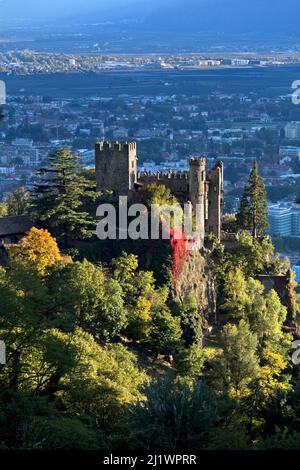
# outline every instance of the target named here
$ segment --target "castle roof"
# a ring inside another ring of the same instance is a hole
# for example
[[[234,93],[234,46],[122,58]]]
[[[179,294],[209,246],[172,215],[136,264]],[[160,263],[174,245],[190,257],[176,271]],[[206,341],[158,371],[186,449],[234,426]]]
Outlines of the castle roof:
[[[0,238],[15,235],[19,235],[24,234],[30,230],[35,224],[26,216],[9,216],[0,218]]]

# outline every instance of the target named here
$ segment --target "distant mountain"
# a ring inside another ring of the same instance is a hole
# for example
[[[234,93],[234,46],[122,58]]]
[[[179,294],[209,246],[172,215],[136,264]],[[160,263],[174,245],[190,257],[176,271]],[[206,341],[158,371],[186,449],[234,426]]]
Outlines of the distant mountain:
[[[269,33],[283,35],[291,35],[300,34],[299,22],[300,14],[300,0],[149,0],[136,0],[136,4],[132,4],[134,0],[127,1],[123,0],[122,5],[116,8],[113,3],[102,9],[101,13],[95,8],[93,14],[82,12],[82,18],[91,18],[95,20],[108,20],[112,21],[131,20],[139,24],[142,30],[166,32],[170,31],[179,33],[194,32],[222,32],[226,34],[230,34],[255,32],[265,34]]]
[[[299,32],[300,0],[183,0],[171,0],[161,7],[158,7],[156,11],[146,17],[144,25],[147,29],[169,30],[181,32],[194,31],[206,31],[211,32],[215,31],[229,33],[257,32],[279,34],[293,34]]]
[[[236,34],[254,32],[264,34],[271,33],[275,35],[291,35],[300,34],[299,22],[300,14],[300,0],[53,0],[46,2],[39,0],[0,0],[0,18],[12,18],[18,16],[27,16],[27,18],[63,18],[80,22],[100,22],[107,21],[125,24],[135,23],[137,28],[145,31],[176,32],[180,33],[193,32],[218,32],[228,34]]]

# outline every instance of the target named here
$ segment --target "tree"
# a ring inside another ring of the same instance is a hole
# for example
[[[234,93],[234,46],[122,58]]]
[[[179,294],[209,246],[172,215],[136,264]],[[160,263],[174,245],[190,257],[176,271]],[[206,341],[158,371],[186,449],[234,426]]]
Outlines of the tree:
[[[112,264],[114,269],[114,278],[119,282],[123,289],[126,296],[129,297],[132,292],[133,288],[133,283],[135,275],[136,277],[138,266],[138,256],[124,252],[122,252],[122,255],[117,258],[112,260]],[[129,301],[129,298],[126,299]]]
[[[11,193],[8,196],[7,200],[6,200],[8,212],[8,215],[23,215],[28,213],[30,206],[30,197],[29,192],[24,188],[22,187],[15,190]]]
[[[217,360],[216,368],[217,374],[217,379],[221,379],[221,383],[227,390],[235,395],[242,394],[247,388],[251,380],[257,376],[259,372],[259,360],[257,354],[257,338],[255,334],[251,332],[249,325],[245,320],[241,320],[238,325],[228,324],[223,328],[220,334],[220,346],[223,352]]]
[[[202,319],[197,299],[194,295],[189,294],[185,296],[182,302],[174,305],[175,309],[178,313],[181,319],[181,325],[183,330],[184,338],[186,344],[190,345],[194,343],[201,343],[202,337]]]
[[[62,401],[67,410],[71,410],[75,416],[84,416],[96,423],[100,430],[104,428],[111,430],[114,425],[120,425],[121,418],[127,413],[126,405],[144,397],[140,390],[145,381],[147,375],[138,369],[136,356],[120,344],[112,344],[105,348],[101,347],[92,336],[80,329],[76,329],[70,340],[72,347],[75,347],[77,363],[73,373],[66,374],[63,380]]]
[[[141,447],[143,449],[165,449],[172,450],[206,448],[210,433],[214,431],[218,421],[218,401],[213,391],[204,381],[200,381],[194,385],[188,384],[183,381],[174,381],[172,377],[168,376],[150,383],[145,389],[146,401],[139,403],[132,410],[132,422],[130,422],[130,431],[133,448]]]
[[[26,448],[44,450],[95,450],[99,449],[99,439],[97,435],[97,430],[87,423],[74,416],[62,416],[55,414],[47,416],[36,416],[29,425],[29,437],[26,441]]]
[[[248,423],[248,428],[251,434],[255,434],[255,427],[260,426],[265,436],[269,433],[273,434],[277,431],[284,421],[284,406],[288,393],[291,388],[290,381],[290,377],[287,373],[287,369],[288,363],[280,354],[273,352],[266,348],[263,352],[262,357],[262,364],[258,376],[254,377],[249,386],[249,394],[243,397],[241,404],[241,410]],[[287,411],[290,415],[291,410]]]
[[[114,278],[119,283],[123,290],[125,303],[128,311],[128,325],[126,329],[126,335],[131,339],[138,341],[144,341],[149,340],[149,338],[155,313],[165,306],[166,300],[166,289],[156,289],[155,284],[155,279],[152,272],[148,271],[138,271],[138,267],[139,261],[137,256],[123,252],[119,258],[113,260]]]
[[[180,223],[179,230],[183,229],[182,228],[183,209],[182,208],[178,201],[169,188],[162,184],[153,183],[149,183],[140,189],[141,194],[142,202],[150,208],[153,206],[159,206],[158,214],[154,215],[160,218],[159,219],[162,224],[166,224],[167,229],[176,228],[176,224]],[[170,211],[169,207],[172,207],[172,211]]]
[[[65,329],[65,322],[60,321],[57,312],[62,308],[50,287],[49,277],[43,278],[29,265],[15,261],[10,270],[0,269],[0,338],[5,341],[7,349],[7,360],[5,366],[0,365],[0,444],[9,448],[95,448],[99,443],[98,439],[104,428],[112,429],[112,425],[120,426],[120,419],[126,415],[126,405],[142,397],[139,389],[146,375],[138,370],[136,357],[121,345],[100,346],[94,337],[77,327]],[[64,271],[74,265],[63,265],[58,263],[52,266],[54,271]],[[107,289],[105,303],[115,305],[112,291]],[[85,303],[87,292],[82,292],[82,305],[89,309]],[[70,317],[73,313],[69,304],[67,312]],[[63,290],[65,286],[57,284],[55,288]],[[111,321],[111,309],[107,314],[108,321]],[[77,290],[81,280],[78,276],[76,286]],[[72,294],[66,287],[65,296]],[[88,287],[92,285],[93,277]]]
[[[255,161],[242,197],[239,211],[237,218],[238,228],[246,230],[250,230],[254,238],[264,235],[268,227],[267,214],[267,200],[265,187],[263,179],[258,175],[258,163]]]
[[[19,243],[10,247],[10,253],[13,260],[14,261],[24,266],[30,266],[36,269],[40,275],[45,275],[47,268],[62,259],[60,252],[55,239],[50,234],[47,230],[32,227],[25,237],[23,237]]]
[[[141,188],[141,193],[143,202],[150,207],[150,206],[154,204],[170,206],[174,205],[178,203],[177,199],[172,194],[169,188],[168,188],[162,184],[150,183]]]
[[[151,301],[141,295],[137,300],[135,307],[134,307],[129,310],[128,321],[128,325],[126,329],[126,335],[131,339],[138,341],[144,341],[149,339],[149,335],[151,330],[151,323],[152,319],[151,314]]]
[[[58,313],[71,326],[76,325],[94,335],[94,337],[106,340],[115,336],[127,326],[127,319],[128,315],[127,310],[124,304],[122,288],[116,280],[108,278],[101,267],[96,266],[85,260],[82,263],[76,262],[54,270],[47,283]]]
[[[172,316],[169,310],[165,308],[165,309],[157,313],[153,316],[153,320],[149,343],[153,351],[154,351],[158,354],[168,355],[172,355],[181,348],[183,344],[182,339],[182,331],[180,323],[180,318],[176,318]]]
[[[5,443],[9,447],[23,446],[23,435],[32,413],[37,412],[40,405],[46,410],[47,406],[39,394],[50,378],[55,376],[55,367],[49,356],[47,365],[39,362],[42,354],[41,350],[48,340],[47,330],[52,326],[47,314],[50,303],[50,299],[46,287],[35,270],[15,265],[8,271],[0,270],[0,294],[1,298],[0,317],[0,338],[5,342],[7,350],[6,365],[0,367],[0,422],[1,434],[0,441]],[[61,357],[60,369],[62,374],[69,366],[68,356],[66,352]],[[56,367],[58,367],[57,356],[55,360]],[[52,341],[50,349],[55,348]]]
[[[276,349],[277,344],[284,349],[284,335],[282,331],[282,327],[287,315],[287,309],[282,305],[278,295],[273,289],[264,297],[264,287],[260,282],[250,278],[249,280],[247,289],[250,300],[248,305],[246,314],[252,331],[257,335],[261,349],[267,345]]]
[[[266,273],[275,274],[286,273],[288,268],[275,252],[271,237],[265,237],[262,239],[255,239],[247,232],[245,231],[238,234],[235,246],[231,253],[231,258],[232,264],[239,267],[244,273],[246,277],[255,275],[261,273]]]
[[[238,232],[234,246],[230,251],[224,249],[221,245],[217,246],[212,256],[213,260],[213,268],[220,285],[225,282],[229,272],[238,269],[242,272],[245,278],[259,274],[285,274],[289,268],[289,263],[285,260],[280,259],[274,248],[271,237],[267,236],[260,239],[254,239],[248,231]]]
[[[234,318],[240,318],[244,315],[246,306],[249,302],[249,300],[246,288],[247,288],[247,283],[244,276],[242,272],[238,267],[234,270],[229,272],[225,279],[225,282],[223,290],[223,301],[220,306],[221,311],[228,314]]]
[[[196,343],[187,348],[184,349],[175,355],[174,360],[174,364],[180,376],[187,377],[193,379],[197,379],[203,374],[204,360],[205,358],[203,349],[201,345]]]
[[[251,218],[250,209],[248,189],[249,188],[245,187],[244,190],[240,203],[239,212],[237,213],[236,220],[237,225],[239,229],[248,230],[250,230],[251,226]]]
[[[224,215],[222,219],[222,230],[225,232],[232,233],[236,233],[237,229],[237,225],[236,214],[232,214],[231,213],[227,214],[224,214]]]
[[[79,162],[79,157],[73,154],[67,149],[63,149],[58,151],[53,155],[49,157],[49,167],[41,169],[38,173],[41,178],[41,182],[36,185],[32,193],[32,213],[34,218],[39,221],[55,235],[63,240],[67,246],[71,238],[87,238],[92,236],[95,232],[95,222],[93,217],[82,208],[87,203],[87,199],[96,200],[97,194],[94,189],[90,189],[90,182],[80,173],[81,169]]]
[[[3,202],[4,203],[0,203],[0,217],[3,217],[8,215],[8,209],[7,204]]]

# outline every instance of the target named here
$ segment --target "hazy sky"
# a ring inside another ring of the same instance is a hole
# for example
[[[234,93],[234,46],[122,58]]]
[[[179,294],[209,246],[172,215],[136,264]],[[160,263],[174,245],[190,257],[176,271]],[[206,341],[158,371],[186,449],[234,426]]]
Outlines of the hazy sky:
[[[176,32],[185,31],[212,31],[232,33],[261,32],[276,34],[288,34],[295,33],[299,36],[300,0],[0,0],[0,19],[22,18],[33,19],[37,18],[46,19],[64,18],[80,20],[81,14],[84,21],[116,18],[121,19],[143,19],[142,28],[151,30],[172,31]]]
[[[53,17],[58,16],[69,16],[81,12],[98,11],[112,9],[116,7],[121,7],[134,3],[142,3],[146,0],[0,0],[0,17],[4,18],[9,17],[45,17],[49,16]]]

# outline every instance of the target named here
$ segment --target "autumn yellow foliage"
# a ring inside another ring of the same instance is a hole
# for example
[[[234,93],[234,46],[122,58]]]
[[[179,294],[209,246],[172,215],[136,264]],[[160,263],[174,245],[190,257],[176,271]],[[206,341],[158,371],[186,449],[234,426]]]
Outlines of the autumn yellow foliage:
[[[23,265],[30,265],[37,269],[40,275],[44,275],[47,268],[62,259],[56,240],[51,235],[48,230],[32,227],[25,237],[17,244],[11,247],[10,251],[11,259]]]

